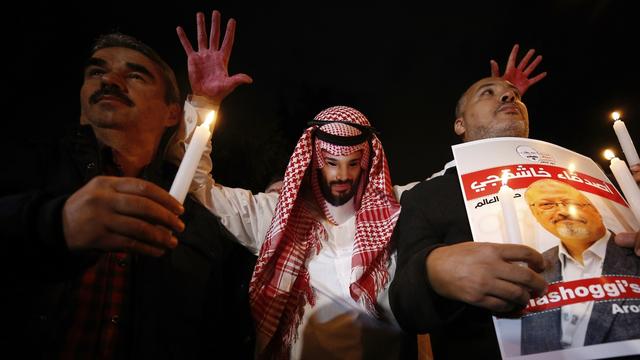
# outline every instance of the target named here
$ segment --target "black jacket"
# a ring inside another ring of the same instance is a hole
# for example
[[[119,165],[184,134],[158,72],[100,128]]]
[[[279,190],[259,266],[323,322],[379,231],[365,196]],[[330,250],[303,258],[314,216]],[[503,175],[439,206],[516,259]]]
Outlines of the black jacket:
[[[91,127],[82,127],[76,134],[57,143],[49,145],[26,144],[25,149],[7,149],[12,152],[3,154],[9,160],[3,176],[0,202],[1,274],[3,294],[1,302],[6,317],[0,326],[0,343],[4,349],[16,351],[22,358],[51,357],[48,352],[60,344],[61,324],[70,311],[68,300],[74,283],[87,267],[96,261],[98,254],[72,254],[66,247],[62,233],[61,210],[67,198],[94,177],[101,174],[103,158]],[[128,295],[127,316],[120,321],[126,340],[118,346],[119,358],[188,359],[193,358],[212,358],[233,352],[237,358],[252,358],[254,347],[253,327],[249,311],[247,289],[256,258],[235,242],[214,215],[192,199],[186,198],[182,218],[187,228],[178,236],[179,246],[160,258],[132,256],[131,291]],[[158,158],[146,168],[141,177],[167,189],[173,180],[175,168]]]
[[[397,250],[398,261],[395,275],[390,288],[390,304],[393,312],[400,325],[405,331],[417,333],[430,333],[434,358],[451,359],[500,359],[500,353],[490,313],[486,310],[442,297],[435,293],[430,287],[426,273],[425,259],[432,250],[440,246],[473,240],[455,167],[450,168],[444,175],[421,183],[403,194],[401,200],[402,210],[392,237],[392,242]]]

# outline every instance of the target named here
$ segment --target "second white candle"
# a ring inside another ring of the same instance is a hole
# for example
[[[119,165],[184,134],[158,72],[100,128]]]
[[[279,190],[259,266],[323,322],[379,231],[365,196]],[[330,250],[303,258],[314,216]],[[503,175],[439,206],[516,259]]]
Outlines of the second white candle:
[[[636,218],[639,223],[640,221],[640,189],[634,179],[629,169],[624,161],[616,158],[612,152],[604,156],[611,160],[610,168],[628,203],[632,212]]]
[[[502,181],[502,185],[498,193],[499,201],[502,207],[502,211],[505,227],[507,239],[506,239],[508,243],[523,244],[521,233],[514,201],[514,190],[507,185],[506,173],[503,172]]]

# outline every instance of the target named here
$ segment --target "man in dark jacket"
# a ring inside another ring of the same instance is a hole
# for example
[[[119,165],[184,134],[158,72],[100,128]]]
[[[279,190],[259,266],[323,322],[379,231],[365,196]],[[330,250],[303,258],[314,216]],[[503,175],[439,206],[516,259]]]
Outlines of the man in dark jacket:
[[[545,293],[547,284],[542,274],[546,264],[541,253],[525,245],[473,242],[473,240],[455,165],[452,161],[439,176],[423,182],[403,194],[401,201],[402,210],[395,228],[392,240],[398,251],[398,265],[390,290],[390,305],[397,320],[405,332],[430,333],[434,356],[449,359],[467,359],[471,358],[498,359],[500,354],[491,315],[507,313],[525,306],[530,299]],[[509,82],[497,77],[480,79],[466,91],[458,102],[454,130],[464,142],[499,137],[527,137],[529,125],[527,108],[521,100],[521,91]],[[626,234],[619,245],[633,247],[633,234]]]
[[[501,358],[491,318],[491,312],[508,312],[526,304],[531,295],[542,292],[546,284],[539,272],[543,270],[544,264],[541,254],[524,245],[483,243],[472,242],[471,232],[455,167],[450,167],[442,175],[419,184],[404,194],[401,200],[402,210],[392,238],[398,252],[398,266],[390,290],[390,305],[403,330],[430,334],[435,357],[454,359],[482,358],[486,359]],[[458,103],[454,131],[466,141],[503,136],[528,137],[528,112],[520,97],[520,91],[509,82],[496,77],[479,80],[467,90]],[[526,262],[530,267],[519,266],[513,262]]]
[[[52,146],[29,145],[28,152],[15,151],[12,155],[20,169],[7,171],[0,207],[2,250],[2,305],[6,312],[0,337],[4,349],[25,358],[205,358],[235,347],[238,355],[251,356],[253,350],[251,325],[246,296],[246,285],[255,261],[232,238],[209,211],[189,198],[182,205],[166,192],[175,175],[175,168],[162,160],[167,141],[181,118],[180,95],[173,71],[150,47],[127,35],[111,34],[99,38],[94,45],[85,70],[81,93],[81,126],[75,134]],[[225,83],[227,58],[221,57],[225,71],[216,80],[232,88],[240,83]],[[210,51],[218,52],[216,43]]]

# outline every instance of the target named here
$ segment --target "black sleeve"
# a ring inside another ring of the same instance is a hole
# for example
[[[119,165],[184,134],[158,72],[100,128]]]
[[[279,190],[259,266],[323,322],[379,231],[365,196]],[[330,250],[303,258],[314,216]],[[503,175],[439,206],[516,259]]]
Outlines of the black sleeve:
[[[426,269],[426,259],[430,252],[439,247],[445,245],[447,230],[442,228],[441,220],[433,213],[446,211],[447,206],[441,206],[435,198],[445,198],[441,196],[425,196],[430,192],[425,192],[422,183],[415,188],[405,193],[401,200],[402,210],[392,236],[392,242],[397,252],[397,267],[395,275],[390,287],[390,304],[395,317],[405,331],[416,333],[425,333],[435,331],[444,324],[448,322],[464,309],[463,303],[446,299],[436,294],[430,286]]]
[[[68,195],[54,197],[37,192],[5,196],[0,199],[0,239],[2,239],[2,277],[7,277],[8,282],[33,279],[48,280],[56,280],[77,273],[95,260],[95,254],[88,253],[74,254],[68,250],[63,234],[62,223],[62,209]]]
[[[62,161],[62,150],[54,144],[34,145],[29,143],[22,145],[3,146],[3,153],[11,155],[5,163],[7,171],[3,177],[0,192],[0,239],[2,248],[0,258],[0,271],[2,279],[18,282],[37,279],[41,281],[59,279],[76,273],[95,260],[95,254],[87,253],[72,254],[67,248],[63,234],[62,219],[62,210],[67,199],[81,184],[71,166]],[[55,173],[49,169],[63,169]]]
[[[50,197],[35,191],[30,193],[11,195],[0,198],[0,221],[2,228],[0,235],[5,242],[3,246],[5,255],[47,253],[54,255],[64,251],[65,247],[62,227],[61,212],[67,198],[66,196]]]

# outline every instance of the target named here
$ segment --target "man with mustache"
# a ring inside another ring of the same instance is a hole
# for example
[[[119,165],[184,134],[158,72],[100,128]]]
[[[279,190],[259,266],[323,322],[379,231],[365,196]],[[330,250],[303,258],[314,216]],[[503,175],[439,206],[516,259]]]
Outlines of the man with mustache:
[[[617,246],[613,240],[613,234],[606,229],[599,211],[586,196],[569,184],[555,180],[543,179],[532,183],[525,192],[524,196],[534,217],[544,229],[560,239],[560,244],[542,253],[547,265],[545,270],[542,274],[547,282],[568,281],[604,275],[640,275],[640,262],[634,255],[632,249]],[[602,302],[589,301],[564,306],[552,310],[526,316],[522,320],[522,354],[528,354],[596,344],[640,338],[640,312],[618,313],[612,310],[627,305],[640,305],[640,300],[619,300]]]
[[[166,145],[181,118],[181,96],[173,71],[151,47],[130,36],[116,33],[99,37],[92,46],[80,91],[80,126],[76,133],[53,146],[14,152],[16,156],[33,156],[15,162],[22,167],[8,171],[0,200],[0,237],[3,241],[2,261],[3,307],[7,311],[0,340],[5,350],[22,358],[124,359],[133,358],[178,359],[199,359],[214,356],[223,348],[235,347],[237,356],[252,357],[252,345],[244,341],[252,332],[247,299],[244,307],[234,280],[239,272],[251,271],[251,264],[237,266],[230,256],[242,248],[237,245],[210,212],[190,197],[182,205],[166,191],[172,183],[176,168],[163,160]],[[208,80],[191,73],[194,96],[212,79],[221,86],[214,95],[228,93],[241,83],[251,82],[246,75],[228,77],[226,68],[233,41],[234,23],[231,19],[222,47],[213,41],[206,50],[219,70]],[[214,14],[213,34],[219,36],[219,14]],[[204,16],[198,13],[198,23],[204,23]]]

